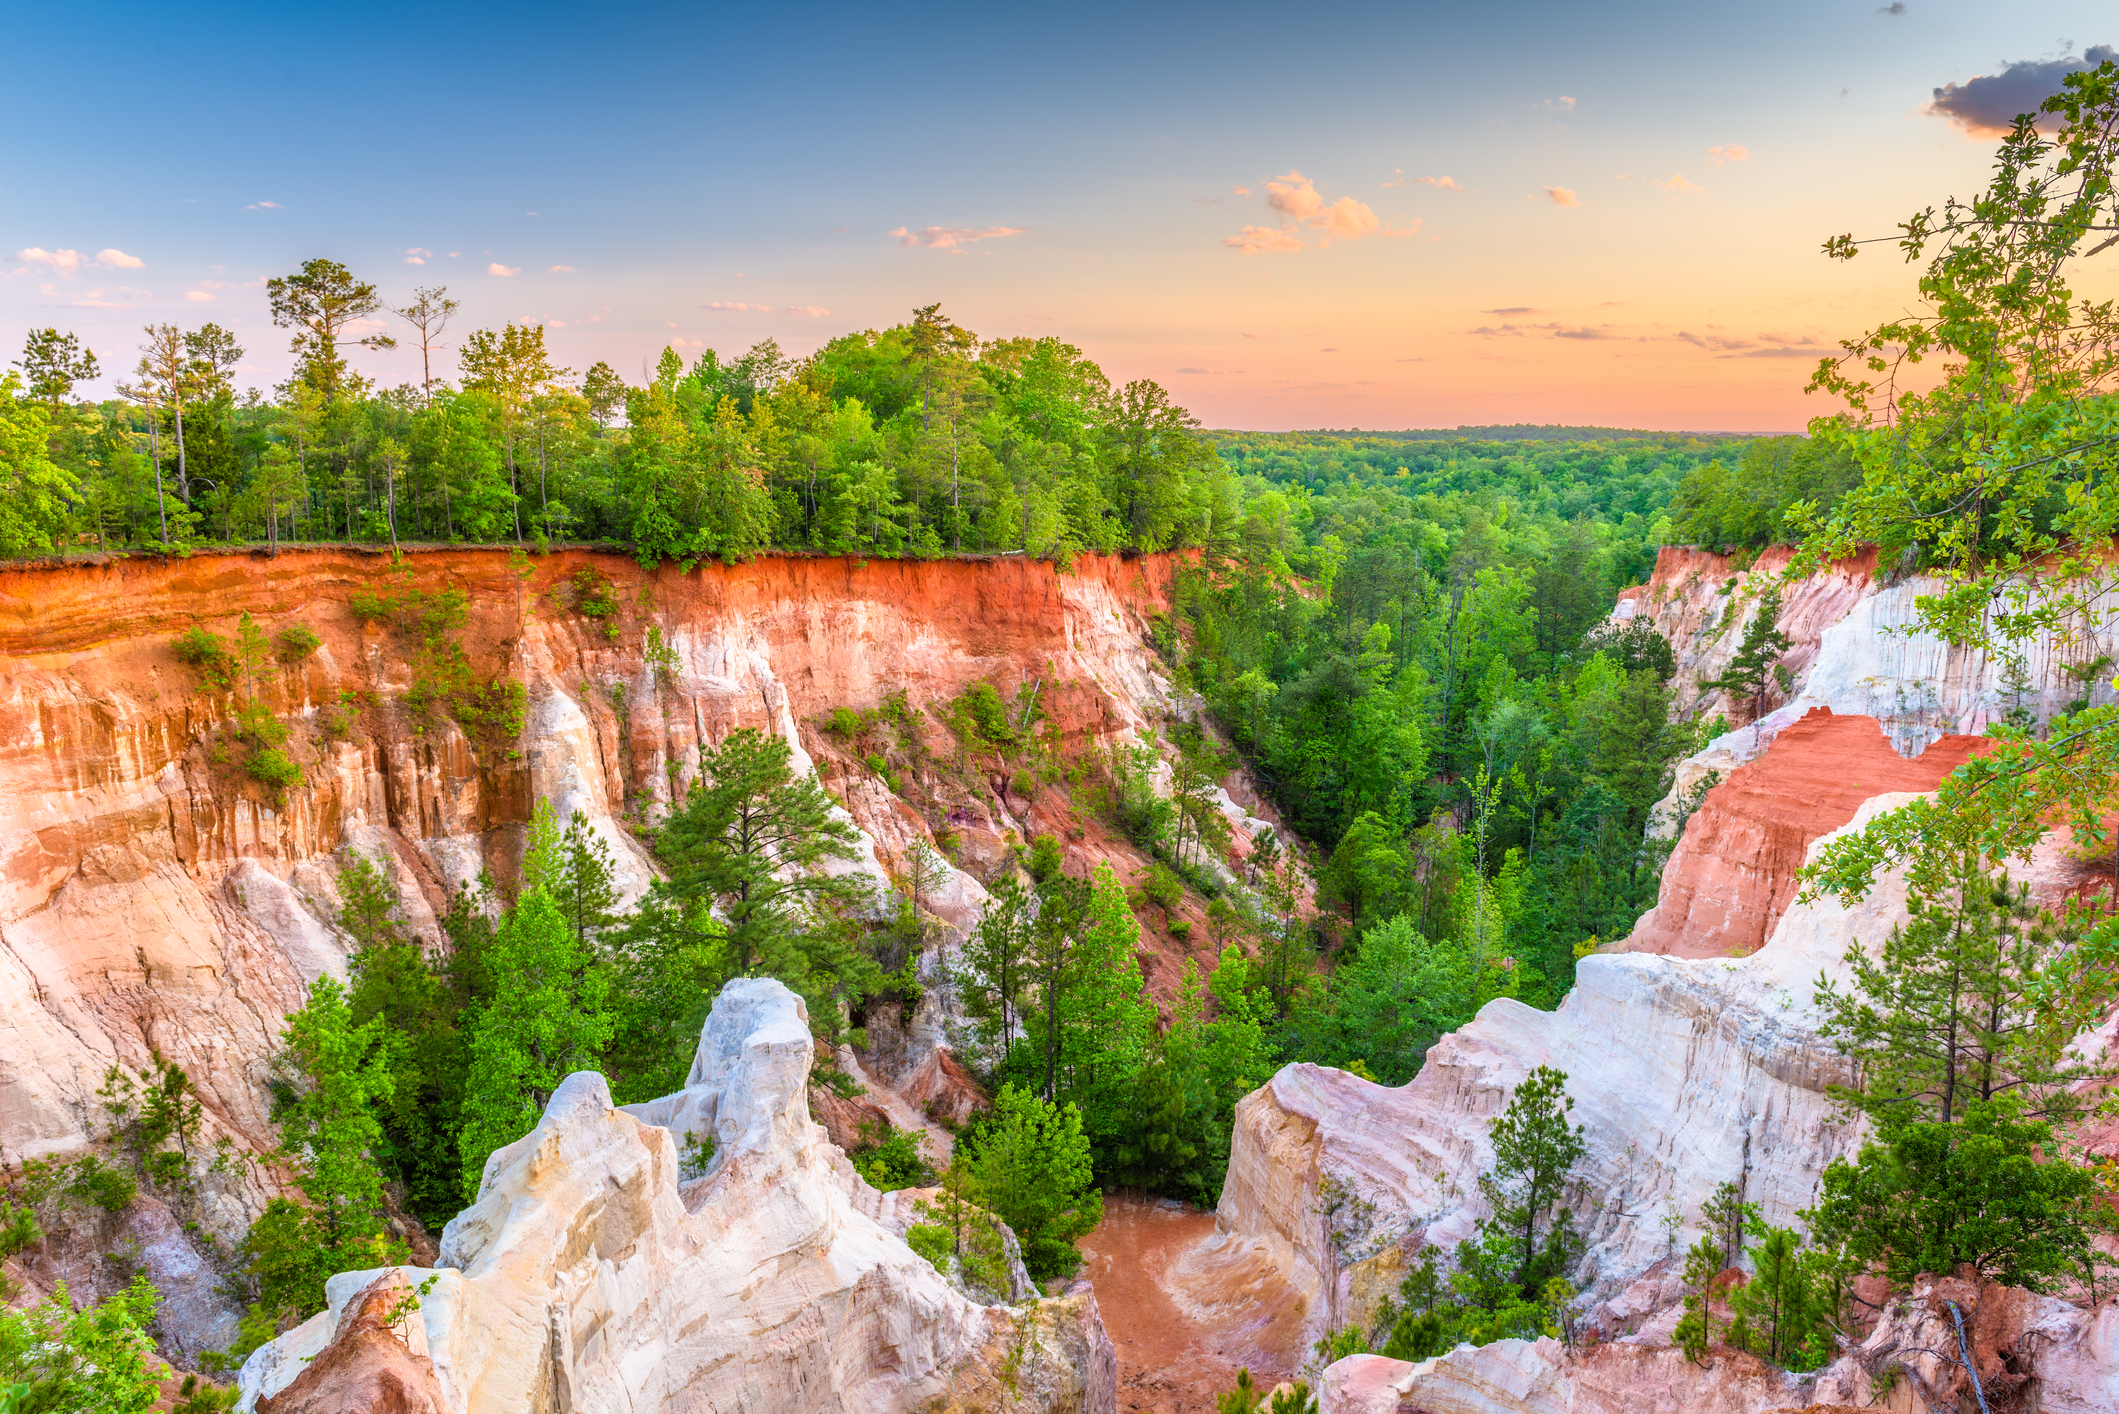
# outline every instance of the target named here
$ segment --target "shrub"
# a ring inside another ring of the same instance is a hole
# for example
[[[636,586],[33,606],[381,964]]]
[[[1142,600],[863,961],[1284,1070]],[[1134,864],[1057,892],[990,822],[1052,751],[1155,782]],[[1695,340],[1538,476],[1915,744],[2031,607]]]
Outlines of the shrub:
[[[10,1256],[40,1241],[44,1233],[31,1208],[17,1206],[11,1203],[0,1202],[0,1260]]]
[[[282,628],[276,637],[276,654],[281,662],[291,665],[299,663],[313,656],[322,643],[321,637],[306,625],[297,623]]]
[[[915,1253],[928,1261],[939,1271],[946,1272],[946,1265],[952,1253],[953,1243],[951,1233],[947,1228],[933,1224],[918,1224],[909,1228],[906,1235],[907,1243]]]
[[[850,738],[859,734],[863,728],[862,716],[852,709],[842,706],[832,711],[825,725],[826,730],[840,737]]]
[[[196,671],[204,685],[218,690],[232,687],[237,666],[234,656],[225,641],[199,627],[195,627],[172,642],[172,649],[178,660]]]
[[[920,1135],[912,1131],[889,1127],[886,1122],[887,1133],[879,1132],[875,1124],[862,1125],[860,1142],[848,1152],[849,1159],[862,1178],[879,1191],[928,1186],[936,1182],[937,1172],[924,1156]]]
[[[266,747],[253,752],[246,763],[246,770],[254,779],[280,793],[304,783],[304,776],[301,769],[284,750],[277,747]]]

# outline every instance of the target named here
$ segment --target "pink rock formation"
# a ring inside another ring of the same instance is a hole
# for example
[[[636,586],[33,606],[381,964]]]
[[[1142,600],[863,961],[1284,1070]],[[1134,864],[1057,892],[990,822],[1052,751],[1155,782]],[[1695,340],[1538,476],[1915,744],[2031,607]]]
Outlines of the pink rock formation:
[[[1947,735],[1910,760],[1895,752],[1872,717],[1838,715],[1820,706],[1781,731],[1761,757],[1742,765],[1704,796],[1665,867],[1657,906],[1639,920],[1624,950],[1691,958],[1742,956],[1760,948],[1798,892],[1796,876],[1813,841],[1845,824],[1867,799],[1889,792],[1926,792],[1980,748],[1981,738]]]

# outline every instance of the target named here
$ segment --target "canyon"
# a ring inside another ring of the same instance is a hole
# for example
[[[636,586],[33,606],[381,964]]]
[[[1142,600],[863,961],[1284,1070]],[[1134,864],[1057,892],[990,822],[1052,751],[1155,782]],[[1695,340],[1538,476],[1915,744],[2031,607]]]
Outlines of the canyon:
[[[867,1108],[935,1134],[975,1103],[940,986],[833,1059],[870,1088],[863,1102],[801,1102],[817,1054],[785,989],[725,989],[683,1090],[646,1105],[615,1107],[599,1076],[572,1076],[531,1135],[493,1156],[477,1199],[413,1266],[335,1277],[329,1310],[252,1357],[246,1409],[995,1408],[1004,1368],[1018,1408],[1201,1409],[1234,1368],[1317,1381],[1328,1411],[1753,1411],[1870,1402],[1889,1352],[1931,1346],[1947,1299],[1982,1313],[1984,1350],[2037,1373],[2050,1409],[2119,1405],[2119,1316],[2063,1303],[1933,1285],[1837,1364],[1801,1381],[1729,1361],[1702,1371],[1674,1353],[1675,1260],[1714,1186],[1738,1180],[1774,1223],[1809,1204],[1821,1169],[1859,1140],[1828,1100],[1844,1064],[1815,1034],[1814,985],[1904,918],[1903,881],[1886,876],[1857,904],[1798,899],[1795,873],[1823,840],[1935,786],[2000,715],[2112,698],[2077,670],[2115,646],[2095,637],[2045,644],[2017,671],[1902,631],[1924,582],[1849,560],[1790,586],[1780,624],[1792,639],[1786,700],[1680,761],[1658,825],[1672,845],[1656,908],[1578,965],[1576,987],[1553,1013],[1496,999],[1395,1090],[1319,1065],[1290,1064],[1239,1104],[1228,1182],[1212,1216],[1116,1199],[1076,1286],[1024,1305],[988,1306],[935,1273],[903,1243],[909,1200],[869,1189],[840,1153]],[[359,551],[299,550],[0,570],[0,1161],[77,1153],[96,1136],[105,1073],[169,1060],[191,1077],[231,1161],[203,1190],[201,1237],[146,1200],[120,1232],[166,1292],[165,1335],[177,1355],[226,1345],[236,1315],[213,1290],[207,1243],[232,1240],[275,1187],[268,1091],[278,1027],[317,976],[346,974],[334,879],[350,848],[385,861],[415,929],[431,940],[455,890],[515,876],[534,802],[585,818],[612,849],[627,898],[645,890],[655,867],[639,837],[695,779],[698,748],[745,726],[782,735],[861,832],[860,872],[888,887],[916,845],[948,848],[923,977],[934,980],[1020,843],[1054,834],[1077,872],[1107,860],[1128,878],[1147,862],[1056,784],[932,771],[907,790],[829,727],[834,709],[879,710],[900,692],[927,752],[947,756],[946,704],[975,682],[1033,691],[1063,755],[1140,741],[1171,716],[1194,713],[1153,646],[1177,567],[1169,557],[884,561],[775,557],[684,572],[591,552],[421,551],[397,564]],[[1581,1344],[1506,1342],[1413,1365],[1360,1355],[1318,1370],[1313,1342],[1374,1320],[1416,1251],[1461,1241],[1484,1214],[1475,1179],[1493,1161],[1486,1126],[1536,1065],[1559,1067],[1591,1143],[1570,1195],[1586,1215]],[[1667,547],[1649,584],[1622,596],[1614,622],[1644,619],[1675,649],[1680,706],[1692,717],[1741,716],[1713,688],[1775,551],[1750,564]],[[293,729],[303,784],[274,793],[216,758],[234,702],[201,686],[170,645],[193,626],[228,635],[246,612],[269,631],[298,622],[320,637],[315,653],[261,675],[258,694]],[[378,587],[467,596],[462,646],[480,670],[524,685],[521,737],[501,743],[407,704],[413,656],[387,621],[354,611]],[[1165,1009],[1187,960],[1211,966],[1205,932],[1148,929],[1141,963]],[[1275,822],[1240,776],[1221,795],[1241,852]],[[63,1275],[91,1296],[103,1279],[85,1248],[20,1273],[32,1291]],[[2054,848],[2027,871],[2044,897],[2084,886],[2085,864]],[[684,1175],[672,1137],[705,1127],[722,1137],[712,1169]],[[728,1305],[713,1273],[756,1272],[755,1299]],[[1955,1377],[1935,1363],[1915,1373],[1939,1398]],[[614,608],[581,612],[589,581]]]

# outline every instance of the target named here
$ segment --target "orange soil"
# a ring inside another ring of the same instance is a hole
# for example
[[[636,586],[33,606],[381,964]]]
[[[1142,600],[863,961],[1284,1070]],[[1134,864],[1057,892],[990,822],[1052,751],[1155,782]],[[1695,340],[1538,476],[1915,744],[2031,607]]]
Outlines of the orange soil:
[[[1215,1215],[1129,1195],[1106,1195],[1104,1222],[1081,1243],[1086,1259],[1082,1274],[1093,1282],[1098,1307],[1117,1353],[1119,1368],[1118,1410],[1157,1414],[1213,1414],[1217,1394],[1233,1388],[1239,1366],[1249,1366],[1256,1382],[1269,1390],[1290,1373],[1261,1355],[1259,1336],[1299,1334],[1300,1308],[1277,1302],[1229,1303],[1227,1290],[1215,1292],[1204,1307],[1188,1296],[1186,1276],[1217,1241]]]

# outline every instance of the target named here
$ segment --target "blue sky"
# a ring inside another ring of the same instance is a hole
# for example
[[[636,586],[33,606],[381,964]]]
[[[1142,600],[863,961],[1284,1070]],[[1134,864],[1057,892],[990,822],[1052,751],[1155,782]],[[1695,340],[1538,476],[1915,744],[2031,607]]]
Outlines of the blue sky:
[[[959,13],[834,5],[760,13],[695,8],[103,7],[89,36],[76,14],[45,10],[12,18],[13,48],[35,58],[0,97],[11,139],[0,161],[0,255],[31,253],[0,266],[0,351],[55,323],[128,367],[146,321],[228,324],[251,349],[244,376],[266,386],[286,373],[286,334],[269,327],[261,280],[327,254],[401,298],[416,283],[445,283],[465,304],[460,329],[532,318],[576,369],[600,357],[632,376],[667,343],[737,350],[768,334],[796,352],[935,300],[981,334],[1057,333],[1126,377],[1156,377],[1213,426],[1387,426],[1548,420],[1691,428],[1794,428],[1823,408],[1800,395],[1809,350],[1898,311],[1912,288],[1905,268],[1881,253],[1841,268],[1815,254],[1830,233],[1884,234],[1909,211],[1980,184],[1994,142],[1927,108],[1935,88],[2119,40],[2109,5],[2059,4],[2038,11],[1909,1],[1895,14],[1873,3],[1776,6],[1107,6]],[[416,377],[416,354],[364,355],[364,370],[390,383]]]

